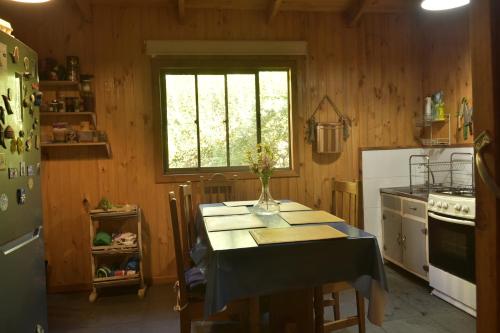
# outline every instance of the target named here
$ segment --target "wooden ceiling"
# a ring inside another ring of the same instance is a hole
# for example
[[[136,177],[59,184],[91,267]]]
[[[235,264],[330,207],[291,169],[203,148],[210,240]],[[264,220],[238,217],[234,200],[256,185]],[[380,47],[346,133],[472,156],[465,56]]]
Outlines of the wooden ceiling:
[[[93,3],[98,4],[122,4],[145,5],[170,5],[177,6],[181,1],[186,9],[201,9],[205,8],[218,9],[257,10],[265,10],[273,6],[274,3],[279,3],[279,11],[318,11],[343,12],[362,2],[366,5],[366,12],[396,12],[410,10],[418,4],[419,0],[89,0]]]
[[[94,4],[116,4],[139,5],[168,5],[177,7],[180,19],[183,20],[189,9],[220,9],[243,10],[257,10],[265,12],[269,22],[281,11],[322,11],[344,13],[348,21],[351,25],[356,23],[361,16],[365,13],[379,13],[411,11],[417,8],[418,4],[421,0],[74,0],[78,2],[89,1]]]
[[[284,11],[303,11],[312,12],[316,11],[342,13],[346,18],[348,25],[355,25],[364,13],[380,13],[403,12],[416,10],[421,0],[71,0],[76,4],[85,20],[92,21],[92,5],[137,6],[163,6],[177,8],[179,19],[182,22],[191,9],[218,9],[241,10],[251,10],[262,11],[268,22],[271,22],[275,16]],[[47,4],[54,4],[64,2],[68,0],[54,0]],[[9,1],[12,6],[19,3]]]

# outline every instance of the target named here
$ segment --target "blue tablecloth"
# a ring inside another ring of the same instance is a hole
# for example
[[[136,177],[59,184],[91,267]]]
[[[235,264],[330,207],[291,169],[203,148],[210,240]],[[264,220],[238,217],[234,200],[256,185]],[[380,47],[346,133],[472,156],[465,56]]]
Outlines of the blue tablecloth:
[[[375,236],[343,223],[329,223],[329,225],[348,235],[346,239],[339,239],[303,242],[276,244],[260,246],[239,240],[239,236],[249,232],[243,229],[237,232],[221,231],[209,236],[206,230],[201,211],[204,207],[222,204],[212,204],[208,205],[200,205],[196,219],[200,237],[198,245],[192,255],[200,265],[206,265],[206,282],[205,315],[209,316],[223,309],[226,304],[237,299],[266,295],[291,289],[308,288],[322,285],[329,282],[349,281],[360,293],[370,301],[369,305],[368,318],[377,325],[382,325],[386,293],[388,289],[382,258]],[[222,250],[217,242],[221,239],[225,245]]]

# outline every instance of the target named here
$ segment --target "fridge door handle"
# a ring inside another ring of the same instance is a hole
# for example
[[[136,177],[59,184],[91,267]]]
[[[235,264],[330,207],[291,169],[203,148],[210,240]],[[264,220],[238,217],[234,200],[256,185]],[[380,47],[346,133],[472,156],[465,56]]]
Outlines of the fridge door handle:
[[[17,239],[10,242],[0,247],[0,251],[6,256],[26,246],[39,238],[41,234],[43,226],[39,226],[31,233],[26,234]]]

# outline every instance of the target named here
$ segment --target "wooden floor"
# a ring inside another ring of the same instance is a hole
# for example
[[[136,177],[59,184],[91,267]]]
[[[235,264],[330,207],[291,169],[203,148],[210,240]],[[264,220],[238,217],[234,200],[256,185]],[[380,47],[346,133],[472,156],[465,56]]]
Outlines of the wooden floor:
[[[49,314],[49,333],[99,333],[110,332],[129,333],[136,332],[153,333],[157,332],[168,333],[178,332],[178,316],[172,309],[175,300],[173,291],[171,286],[155,286],[150,288],[144,300],[139,300],[133,292],[124,290],[119,293],[110,294],[100,297],[96,303],[90,304],[87,300],[88,294],[68,294],[50,295],[48,300]],[[470,333],[476,332],[476,322],[474,318],[429,294],[430,290],[421,281],[390,266],[386,266],[390,292],[389,303],[386,309],[386,315],[385,322],[382,328],[374,326],[367,322],[367,332],[376,333],[382,332],[393,333]],[[236,324],[227,324],[214,326],[204,323],[195,323],[192,331],[197,333],[206,332],[245,332]],[[351,314],[355,312],[354,293],[348,292],[341,295],[341,302],[342,314]],[[357,327],[352,327],[338,332],[346,333],[357,332]],[[330,310],[326,316],[332,315]]]

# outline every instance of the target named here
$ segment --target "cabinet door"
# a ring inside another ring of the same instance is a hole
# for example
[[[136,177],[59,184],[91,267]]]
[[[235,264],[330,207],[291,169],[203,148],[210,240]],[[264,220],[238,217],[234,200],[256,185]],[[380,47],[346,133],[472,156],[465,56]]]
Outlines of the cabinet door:
[[[410,218],[404,217],[402,221],[403,249],[403,263],[406,268],[423,277],[428,277],[427,247],[427,227],[425,223]]]
[[[401,234],[402,230],[401,224],[402,218],[399,214],[387,210],[383,210],[382,222],[383,230],[383,241],[384,257],[390,260],[399,263],[403,262],[402,261]]]

